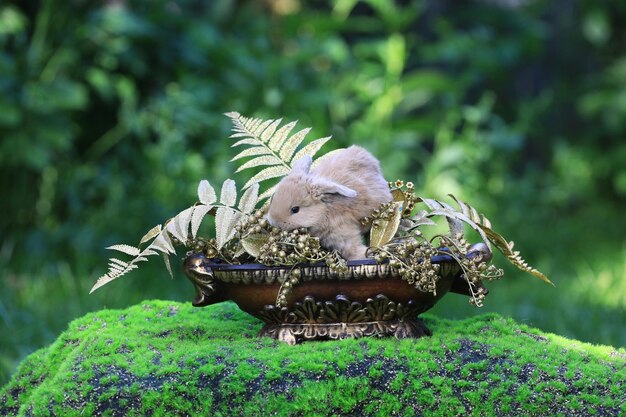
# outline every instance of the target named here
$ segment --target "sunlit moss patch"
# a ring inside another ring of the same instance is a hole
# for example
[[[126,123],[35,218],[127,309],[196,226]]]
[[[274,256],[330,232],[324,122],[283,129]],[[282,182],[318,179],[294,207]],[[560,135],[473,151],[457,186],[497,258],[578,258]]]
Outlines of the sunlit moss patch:
[[[577,415],[581,414],[616,415],[626,411],[626,351],[604,346],[593,346],[544,333],[496,315],[485,315],[454,321],[425,316],[434,336],[415,340],[367,339],[307,343],[291,346],[255,336],[262,324],[228,303],[200,309],[174,302],[151,301],[123,310],[107,310],[89,314],[71,323],[68,329],[52,345],[33,354],[24,361],[10,382],[0,392],[0,415],[108,415],[113,416],[168,415],[260,416],[271,415],[343,416],[366,415],[382,416],[441,415]]]

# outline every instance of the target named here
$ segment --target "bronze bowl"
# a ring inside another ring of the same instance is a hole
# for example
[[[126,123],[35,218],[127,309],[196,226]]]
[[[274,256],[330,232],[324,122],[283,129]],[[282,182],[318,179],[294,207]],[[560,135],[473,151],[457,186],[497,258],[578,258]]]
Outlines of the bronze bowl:
[[[388,263],[377,264],[373,259],[348,261],[348,271],[344,273],[331,273],[324,263],[289,266],[267,266],[260,264],[229,264],[219,259],[210,259],[200,252],[189,252],[184,261],[184,272],[196,288],[196,296],[192,305],[200,307],[228,300],[235,302],[240,309],[262,320],[265,324],[258,335],[272,337],[290,344],[312,339],[338,339],[350,337],[377,336],[393,336],[397,338],[420,337],[432,334],[417,316],[434,306],[446,293],[451,292],[470,296],[469,284],[464,279],[461,267],[453,257],[443,254],[430,258],[439,276],[434,293],[420,291],[402,279]],[[280,285],[294,268],[300,269],[300,284],[294,286],[284,307],[276,307],[276,301]],[[466,256],[488,262],[493,255],[485,244],[480,243],[472,246]]]

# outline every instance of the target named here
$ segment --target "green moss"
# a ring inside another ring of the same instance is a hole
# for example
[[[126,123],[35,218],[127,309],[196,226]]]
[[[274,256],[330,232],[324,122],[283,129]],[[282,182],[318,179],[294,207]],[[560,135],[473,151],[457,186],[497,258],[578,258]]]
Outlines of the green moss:
[[[0,392],[0,415],[149,415],[196,414],[200,408],[207,414],[218,416],[306,415],[330,416],[371,415],[375,416],[416,415],[438,416],[454,414],[481,415],[567,415],[578,414],[617,415],[625,411],[626,371],[626,352],[603,346],[592,346],[535,330],[496,315],[484,315],[460,321],[442,320],[427,316],[426,321],[434,333],[432,337],[414,340],[366,339],[308,343],[292,346],[255,336],[262,324],[229,303],[198,309],[174,302],[152,301],[124,310],[104,310],[78,319],[49,347],[34,353],[23,362],[10,382]]]

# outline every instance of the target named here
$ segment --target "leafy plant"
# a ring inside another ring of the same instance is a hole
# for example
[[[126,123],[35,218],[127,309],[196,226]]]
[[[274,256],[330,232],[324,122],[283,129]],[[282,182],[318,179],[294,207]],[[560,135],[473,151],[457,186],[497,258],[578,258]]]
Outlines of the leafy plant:
[[[126,262],[113,257],[109,261],[109,271],[98,279],[91,292],[137,268],[139,262],[146,261],[148,256],[162,254],[171,276],[169,255],[177,253],[174,246],[180,244],[204,252],[211,258],[219,258],[226,262],[237,263],[250,259],[268,265],[290,265],[324,261],[333,272],[347,271],[347,263],[334,251],[321,247],[317,237],[309,235],[306,229],[283,231],[271,226],[263,216],[263,210],[255,210],[257,204],[272,195],[275,185],[259,196],[259,182],[284,176],[290,172],[292,163],[305,155],[314,155],[331,137],[316,139],[298,150],[311,128],[303,129],[289,136],[297,122],[291,122],[280,127],[282,119],[263,120],[256,118],[246,118],[235,112],[225,114],[233,121],[233,147],[246,147],[231,160],[241,162],[237,172],[252,168],[264,167],[243,186],[243,193],[237,206],[237,186],[231,178],[224,181],[218,201],[216,191],[206,179],[198,185],[198,203],[184,210],[162,225],[155,226],[140,240],[140,244],[149,243],[144,249],[128,245],[113,245],[108,248],[132,256],[132,261]],[[445,202],[416,196],[413,183],[398,180],[394,184],[390,183],[393,199],[362,220],[363,225],[371,225],[370,240],[370,253],[378,263],[388,261],[391,267],[396,268],[400,276],[421,291],[436,292],[438,265],[431,264],[430,258],[439,253],[449,254],[458,262],[470,287],[472,303],[480,306],[484,297],[481,280],[500,278],[502,272],[484,259],[467,257],[470,246],[465,238],[463,226],[468,225],[478,233],[488,248],[493,243],[513,265],[551,284],[545,275],[528,265],[513,248],[513,244],[492,229],[491,222],[468,204],[451,195],[459,207],[459,211]],[[299,270],[293,267],[283,282],[278,294],[277,305],[284,305],[292,288],[300,282]],[[428,238],[423,236],[422,227],[435,224],[432,218],[447,218],[449,233]],[[199,227],[207,214],[215,215],[215,238],[208,239],[198,236]],[[418,204],[424,204],[427,208],[413,212]]]
[[[148,256],[161,254],[170,276],[172,273],[169,256],[176,253],[175,245],[181,244],[187,247],[197,247],[200,241],[205,250],[207,246],[215,250],[215,254],[230,261],[236,262],[236,258],[248,251],[252,256],[256,256],[254,238],[241,239],[228,251],[226,247],[232,240],[235,235],[237,225],[245,222],[251,215],[259,202],[271,196],[275,188],[271,187],[259,197],[259,182],[285,175],[290,172],[292,163],[303,156],[307,155],[314,156],[331,137],[317,139],[298,149],[303,143],[311,128],[303,129],[289,137],[297,122],[291,122],[279,128],[283,119],[269,120],[242,117],[237,111],[225,114],[233,121],[233,132],[231,138],[239,139],[232,147],[246,147],[231,160],[241,162],[237,171],[264,166],[268,166],[252,177],[243,187],[243,193],[237,207],[237,188],[234,180],[228,179],[224,181],[218,202],[216,191],[208,180],[202,180],[198,187],[198,203],[182,211],[166,222],[164,226],[158,225],[149,230],[141,239],[138,246],[123,244],[112,245],[107,248],[132,256],[131,260],[127,262],[113,257],[109,259],[109,270],[97,280],[90,293],[112,281],[125,275],[138,267],[138,263],[148,260]],[[208,241],[198,238],[197,233],[207,213],[215,216],[215,238]],[[250,158],[247,162],[241,163],[242,158]],[[150,242],[143,250],[140,245]]]
[[[228,179],[222,185],[219,202],[215,190],[207,180],[202,180],[198,187],[198,195],[199,203],[184,210],[166,222],[164,226],[158,225],[149,230],[140,240],[139,247],[123,244],[110,246],[106,249],[118,251],[133,257],[131,261],[127,262],[114,258],[109,258],[109,271],[98,279],[90,293],[137,268],[139,262],[147,261],[149,256],[161,254],[170,275],[172,275],[169,255],[176,254],[175,244],[181,243],[188,247],[196,237],[201,224],[206,215],[210,213],[214,214],[216,218],[215,225],[216,246],[218,251],[223,248],[235,233],[235,226],[243,216],[251,215],[258,201],[258,184],[254,184],[245,191],[241,197],[237,206],[237,190],[235,181]],[[151,242],[146,248],[140,249],[141,244]]]
[[[232,121],[234,126],[233,133],[230,137],[238,140],[231,147],[248,146],[230,160],[235,161],[249,157],[254,157],[238,167],[237,172],[262,166],[268,166],[249,179],[242,189],[246,189],[257,183],[270,179],[285,176],[290,172],[292,163],[306,155],[314,156],[325,143],[330,140],[330,136],[314,140],[296,152],[312,128],[305,128],[290,136],[289,135],[296,125],[295,121],[278,128],[283,119],[265,120],[257,118],[246,118],[235,112],[225,113]],[[258,200],[264,200],[272,195],[276,186],[273,186],[261,194]]]

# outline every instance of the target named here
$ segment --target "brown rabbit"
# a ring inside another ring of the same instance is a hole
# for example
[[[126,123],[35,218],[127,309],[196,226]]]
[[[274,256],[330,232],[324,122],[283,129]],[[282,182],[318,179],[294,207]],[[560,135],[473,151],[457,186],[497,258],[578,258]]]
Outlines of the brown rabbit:
[[[311,235],[319,237],[321,245],[328,249],[336,249],[346,259],[365,259],[366,247],[362,241],[362,235],[368,228],[361,225],[360,220],[369,215],[382,204],[392,200],[387,182],[382,175],[379,162],[364,147],[352,146],[348,148],[322,158],[314,169],[309,172],[312,162],[311,156],[303,157],[294,163],[291,173],[281,180],[275,192],[269,207],[267,218],[271,224],[285,230],[291,230],[302,227],[308,228]]]

